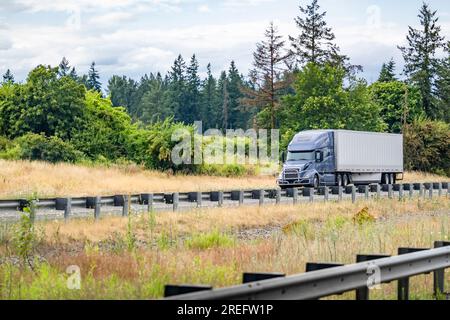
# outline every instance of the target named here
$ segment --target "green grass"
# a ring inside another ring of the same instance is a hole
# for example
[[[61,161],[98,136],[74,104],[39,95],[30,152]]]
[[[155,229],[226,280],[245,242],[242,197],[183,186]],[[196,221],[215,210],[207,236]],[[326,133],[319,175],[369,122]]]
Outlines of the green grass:
[[[206,249],[222,247],[229,247],[235,245],[235,239],[226,234],[222,233],[217,230],[211,231],[213,232],[202,234],[195,234],[184,242],[185,246],[190,249],[206,250]]]

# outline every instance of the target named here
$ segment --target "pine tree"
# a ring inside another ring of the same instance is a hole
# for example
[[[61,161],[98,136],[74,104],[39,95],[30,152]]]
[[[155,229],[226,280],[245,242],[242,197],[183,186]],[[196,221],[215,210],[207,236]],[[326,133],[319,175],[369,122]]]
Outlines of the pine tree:
[[[221,75],[218,82],[218,87],[219,105],[221,109],[221,113],[220,117],[221,127],[224,131],[225,130],[229,128],[229,92],[228,90],[229,82],[226,71],[222,71]]]
[[[75,67],[72,67],[71,72],[70,70],[69,76],[74,80],[78,80],[78,75],[76,71]]]
[[[61,77],[62,77],[66,76],[70,74],[70,66],[69,61],[65,58],[67,57],[63,57],[62,60],[59,65],[58,75]]]
[[[391,60],[387,63],[383,63],[380,73],[379,77],[378,82],[387,82],[396,81],[397,79],[395,75],[395,62],[392,57]]]
[[[445,49],[448,56],[442,59],[437,70],[437,74],[436,87],[435,91],[437,99],[437,108],[440,112],[439,116],[447,122],[450,122],[450,41],[448,41]]]
[[[14,76],[13,75],[10,69],[7,69],[6,73],[3,76],[3,83],[9,83],[11,84],[15,82]]]
[[[428,5],[424,3],[422,6],[418,15],[422,29],[420,30],[409,27],[409,31],[407,37],[407,46],[398,47],[401,51],[405,61],[404,74],[408,77],[410,82],[417,85],[420,89],[423,101],[423,108],[426,114],[433,119],[437,118],[440,113],[434,101],[433,90],[435,80],[439,61],[436,57],[436,51],[443,46],[443,42],[444,38],[440,35],[441,29],[437,24],[439,19],[436,16],[436,11],[432,11]]]
[[[293,49],[291,52],[296,58],[298,63],[305,64],[309,62],[316,63],[321,63],[330,59],[333,51],[337,49],[337,47],[333,47],[332,41],[336,38],[331,28],[327,27],[325,19],[326,12],[319,12],[320,7],[318,4],[318,0],[313,0],[311,4],[305,7],[299,6],[301,14],[306,17],[299,16],[294,19],[301,32],[297,38],[291,36],[289,37]]]
[[[201,81],[198,75],[199,64],[194,53],[191,59],[189,66],[187,68],[187,83],[186,98],[184,102],[186,106],[186,110],[187,112],[185,120],[188,123],[192,123],[195,121],[199,120],[200,114],[200,95],[199,88],[200,90]]]
[[[218,102],[217,85],[217,81],[212,74],[210,62],[207,66],[207,76],[202,85],[201,95],[202,99],[201,112],[205,128],[219,128],[219,119],[220,117],[218,113]]]
[[[289,64],[289,56],[284,49],[285,42],[282,40],[282,36],[278,35],[278,31],[272,21],[265,33],[266,40],[257,44],[257,48],[253,55],[254,57],[253,69],[250,73],[250,77],[253,87],[243,91],[248,97],[241,101],[246,105],[263,109],[268,108],[270,116],[270,127],[275,129],[276,123],[276,113],[279,106],[280,95],[289,84],[283,77]]]
[[[188,112],[185,105],[186,79],[186,64],[182,56],[180,54],[175,61],[170,72],[168,77],[170,84],[169,100],[170,108],[174,114],[174,119],[178,121],[185,121],[185,117]]]
[[[132,79],[125,76],[120,77],[114,74],[108,82],[107,90],[110,96],[111,101],[113,106],[117,107],[121,106],[126,108],[127,112],[134,118],[138,117],[136,110],[136,106],[137,102],[136,99],[136,95],[138,87],[138,83]]]
[[[101,92],[102,89],[101,84],[99,81],[100,78],[98,70],[96,70],[95,65],[96,65],[95,62],[92,62],[88,75],[87,81],[88,87],[88,89],[93,90],[100,92]]]

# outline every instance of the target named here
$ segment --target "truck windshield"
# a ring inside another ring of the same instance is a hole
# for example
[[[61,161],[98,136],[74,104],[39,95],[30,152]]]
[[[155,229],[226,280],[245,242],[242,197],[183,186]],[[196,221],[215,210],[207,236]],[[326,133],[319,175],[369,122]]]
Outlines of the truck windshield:
[[[288,152],[287,159],[287,161],[310,161],[314,160],[315,156],[314,152],[312,151],[304,152],[306,151],[302,151],[300,152]]]

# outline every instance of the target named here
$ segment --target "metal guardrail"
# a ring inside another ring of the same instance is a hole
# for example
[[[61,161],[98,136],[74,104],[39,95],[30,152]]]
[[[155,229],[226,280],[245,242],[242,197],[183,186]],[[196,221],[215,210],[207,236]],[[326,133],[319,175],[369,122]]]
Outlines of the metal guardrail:
[[[146,205],[149,212],[153,210],[155,203],[164,203],[172,206],[173,211],[177,211],[181,202],[196,203],[198,208],[202,206],[203,201],[216,202],[218,207],[223,206],[225,200],[233,201],[243,205],[246,199],[258,200],[259,205],[264,205],[267,199],[275,200],[276,205],[280,203],[283,198],[291,198],[295,205],[301,196],[307,197],[311,203],[321,195],[325,201],[330,200],[330,195],[337,195],[338,201],[342,200],[344,194],[350,195],[353,202],[357,201],[357,194],[364,194],[365,198],[369,199],[371,193],[377,197],[381,197],[381,192],[387,192],[388,198],[393,198],[396,191],[400,199],[407,197],[413,197],[415,190],[422,197],[432,198],[436,190],[441,197],[447,189],[446,195],[450,194],[449,183],[412,183],[410,184],[380,185],[337,187],[321,187],[317,190],[310,188],[264,189],[202,192],[166,193],[147,193],[131,195],[98,196],[67,198],[40,199],[31,201],[26,199],[8,200],[0,200],[0,211],[22,211],[28,206],[35,210],[42,209],[50,209],[64,212],[64,218],[68,219],[72,213],[72,208],[79,208],[94,209],[94,217],[99,219],[101,212],[101,207],[107,205],[118,207],[122,207],[122,215],[127,216],[131,204]]]
[[[356,290],[356,299],[365,300],[369,298],[368,284],[378,284],[398,281],[398,299],[403,300],[409,299],[409,286],[404,285],[409,282],[409,277],[433,272],[434,286],[434,293],[436,297],[444,292],[444,269],[450,267],[450,242],[436,241],[434,249],[427,249],[401,248],[398,252],[408,250],[417,252],[382,258],[378,255],[363,255],[367,261],[349,265],[339,266],[335,264],[309,264],[311,270],[319,270],[281,278],[279,273],[272,277],[270,273],[266,278],[263,274],[255,274],[262,280],[226,288],[212,289],[211,287],[181,286],[180,295],[172,295],[177,293],[176,286],[167,286],[171,289],[166,291],[167,300],[302,300],[317,299]],[[360,260],[362,255],[358,255]]]

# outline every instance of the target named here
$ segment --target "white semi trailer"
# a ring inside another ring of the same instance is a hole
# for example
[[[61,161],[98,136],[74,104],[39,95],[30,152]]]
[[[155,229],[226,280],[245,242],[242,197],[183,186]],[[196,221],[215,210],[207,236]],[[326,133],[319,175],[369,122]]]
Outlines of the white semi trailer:
[[[298,186],[310,186],[317,187],[321,185],[334,186],[332,185],[345,186],[349,184],[364,185],[375,183],[394,183],[398,180],[403,179],[403,136],[398,134],[337,130],[313,130],[298,133],[289,144],[287,154],[283,153],[283,169],[278,179],[278,185],[283,188]]]

